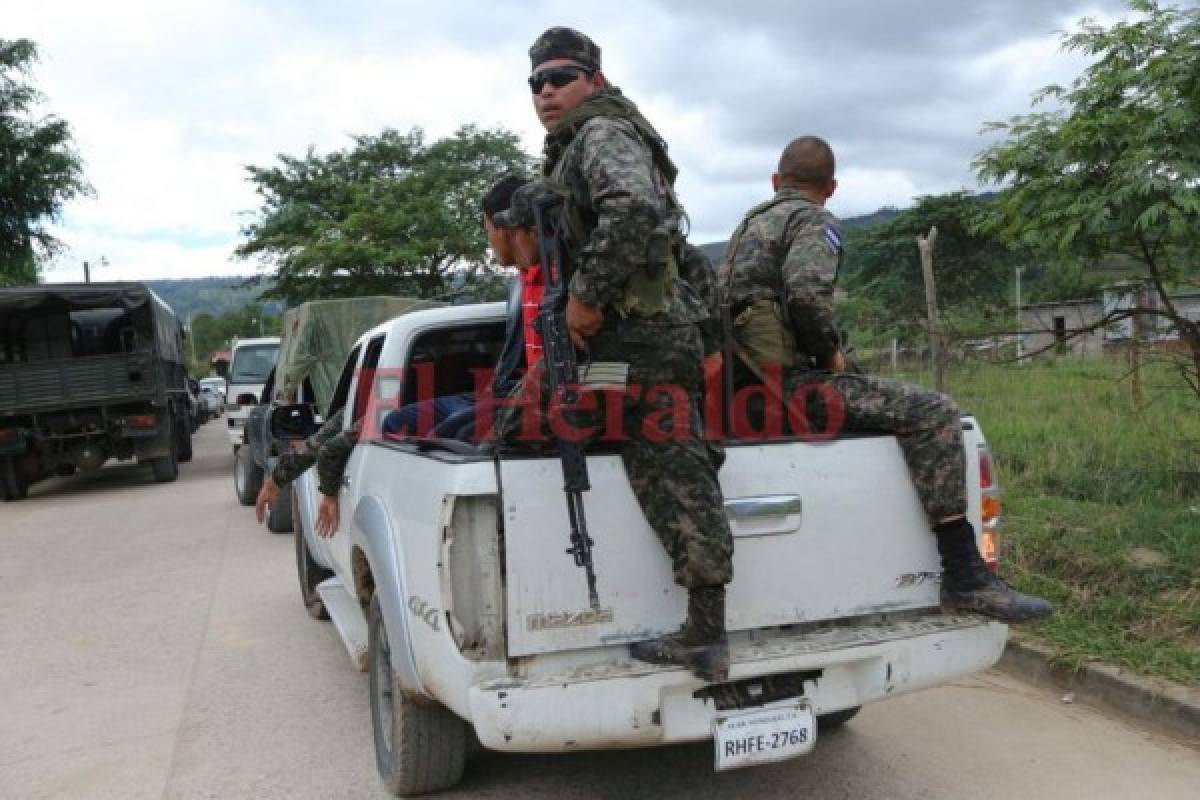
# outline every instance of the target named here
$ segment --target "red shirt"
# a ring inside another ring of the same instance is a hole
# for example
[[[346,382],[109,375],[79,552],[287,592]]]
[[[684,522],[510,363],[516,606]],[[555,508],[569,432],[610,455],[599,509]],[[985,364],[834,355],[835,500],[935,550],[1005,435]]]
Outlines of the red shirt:
[[[531,368],[541,359],[543,347],[541,335],[535,329],[534,324],[537,318],[539,307],[544,291],[544,282],[541,265],[534,265],[520,270],[522,313],[522,319],[527,368]]]

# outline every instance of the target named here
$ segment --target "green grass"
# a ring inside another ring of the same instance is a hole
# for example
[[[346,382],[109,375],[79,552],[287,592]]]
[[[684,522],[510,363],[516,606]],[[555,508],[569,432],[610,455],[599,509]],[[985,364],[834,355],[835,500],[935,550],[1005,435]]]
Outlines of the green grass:
[[[950,393],[981,423],[996,460],[1004,493],[1002,571],[1017,587],[1047,596],[1059,606],[1054,620],[1024,630],[1055,646],[1064,662],[1101,660],[1200,687],[1200,400],[1165,371],[1149,369],[1144,373],[1146,407],[1135,414],[1123,365],[1101,361],[1064,361],[1022,367],[981,365],[958,370],[950,379]]]

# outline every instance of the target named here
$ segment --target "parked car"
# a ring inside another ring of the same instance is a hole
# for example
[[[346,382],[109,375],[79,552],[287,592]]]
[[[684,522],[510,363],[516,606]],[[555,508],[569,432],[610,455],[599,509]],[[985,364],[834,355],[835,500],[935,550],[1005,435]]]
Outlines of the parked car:
[[[201,385],[200,390],[199,398],[204,411],[204,415],[206,420],[216,419],[221,415],[223,407],[223,401],[220,395],[215,389]]]
[[[174,481],[178,474],[178,464],[192,458],[191,414],[180,324],[170,307],[141,283],[46,284],[0,290],[0,482],[5,500],[22,500],[31,484],[52,475],[97,470],[110,458],[133,459],[150,466],[157,481]]]
[[[303,603],[313,617],[330,616],[357,669],[367,671],[376,762],[386,787],[400,795],[447,788],[459,780],[472,734],[490,750],[545,753],[712,740],[718,769],[766,762],[809,752],[819,734],[844,723],[863,705],[952,681],[995,664],[1004,649],[1007,627],[973,615],[942,613],[939,606],[940,567],[935,543],[894,436],[857,434],[818,443],[792,438],[725,442],[728,458],[719,475],[735,540],[735,577],[726,595],[731,661],[729,680],[710,686],[687,670],[633,661],[627,645],[677,629],[686,605],[685,591],[673,583],[671,565],[631,491],[619,453],[599,449],[586,455],[591,487],[583,502],[598,582],[599,608],[591,607],[583,573],[565,552],[570,528],[557,457],[432,438],[394,440],[375,435],[387,410],[416,400],[418,367],[430,367],[437,395],[473,390],[472,370],[493,364],[505,333],[502,303],[418,311],[381,324],[360,337],[347,358],[327,413],[350,408],[344,423],[364,431],[346,466],[337,533],[330,539],[312,534],[318,498],[311,469],[294,484],[297,568]],[[994,553],[999,504],[983,433],[969,415],[962,420],[971,521],[981,533],[983,553]],[[301,406],[276,411],[276,434],[300,436],[313,428],[283,424],[304,414]]]
[[[225,378],[213,377],[200,378],[199,382],[202,389],[207,388],[214,390],[219,395],[223,405],[226,397],[227,385]]]

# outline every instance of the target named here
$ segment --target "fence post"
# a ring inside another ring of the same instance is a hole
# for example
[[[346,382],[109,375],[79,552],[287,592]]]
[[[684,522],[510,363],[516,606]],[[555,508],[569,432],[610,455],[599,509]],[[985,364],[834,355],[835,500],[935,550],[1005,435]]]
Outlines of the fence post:
[[[927,236],[918,236],[917,241],[923,275],[929,327],[929,338],[935,390],[942,393],[946,392],[944,361],[942,350],[943,346],[938,315],[935,283],[933,269],[933,250],[937,235],[937,226],[932,226]]]

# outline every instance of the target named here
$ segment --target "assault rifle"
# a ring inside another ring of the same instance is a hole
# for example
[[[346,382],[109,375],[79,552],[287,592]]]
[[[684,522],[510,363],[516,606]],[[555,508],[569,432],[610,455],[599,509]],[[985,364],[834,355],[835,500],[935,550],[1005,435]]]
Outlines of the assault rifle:
[[[562,207],[562,198],[554,195],[542,195],[535,199],[532,205],[545,290],[539,308],[538,317],[543,343],[543,361],[546,372],[546,384],[549,390],[548,406],[559,405],[565,423],[576,429],[575,409],[579,396],[579,377],[574,345],[569,337],[565,316],[568,295],[562,247],[558,233],[548,222],[549,213]],[[600,610],[592,556],[593,541],[588,534],[582,494],[590,489],[586,458],[580,443],[561,440],[558,442],[570,527],[570,546],[566,551],[585,572],[591,609]]]

